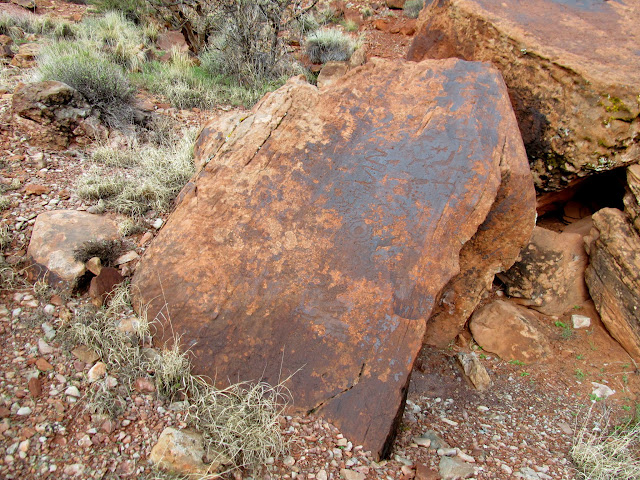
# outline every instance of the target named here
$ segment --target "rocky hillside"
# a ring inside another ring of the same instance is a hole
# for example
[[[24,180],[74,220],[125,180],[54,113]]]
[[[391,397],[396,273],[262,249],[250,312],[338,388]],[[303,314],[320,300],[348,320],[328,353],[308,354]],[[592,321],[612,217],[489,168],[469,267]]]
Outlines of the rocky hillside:
[[[203,2],[201,10],[134,1],[114,12],[58,0],[0,2],[0,190],[0,280],[0,477],[10,479],[61,478],[255,478],[368,480],[639,478],[640,401],[640,221],[637,25],[640,11],[633,2],[535,0],[523,8],[516,0],[289,2],[284,10],[272,2]],[[622,442],[622,456],[610,454]]]

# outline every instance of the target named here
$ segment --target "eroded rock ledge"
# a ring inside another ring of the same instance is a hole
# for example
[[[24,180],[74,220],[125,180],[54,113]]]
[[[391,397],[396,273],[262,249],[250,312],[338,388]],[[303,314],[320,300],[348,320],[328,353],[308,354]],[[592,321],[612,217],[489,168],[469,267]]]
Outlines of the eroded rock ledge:
[[[530,161],[537,189],[558,190],[574,179],[640,161],[640,56],[637,49],[640,44],[640,8],[635,0],[602,1],[535,0],[524,3],[518,0],[441,0],[433,2],[420,13],[418,32],[408,54],[410,60],[456,57],[471,60],[492,62],[502,72],[514,107]]]

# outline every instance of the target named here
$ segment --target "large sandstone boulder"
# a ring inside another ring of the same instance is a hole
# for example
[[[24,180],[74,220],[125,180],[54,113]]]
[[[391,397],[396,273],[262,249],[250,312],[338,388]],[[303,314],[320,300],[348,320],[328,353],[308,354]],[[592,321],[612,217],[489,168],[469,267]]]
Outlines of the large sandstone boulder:
[[[66,210],[59,210],[41,213],[36,219],[33,229],[27,253],[33,263],[32,270],[34,276],[45,277],[50,284],[66,290],[73,290],[77,285],[78,280],[86,273],[85,265],[74,258],[74,250],[91,240],[112,240],[120,238],[118,227],[116,223],[106,217],[95,215],[80,211]]]
[[[539,361],[550,354],[547,340],[536,326],[538,321],[534,312],[525,307],[503,300],[497,300],[478,309],[472,316],[469,327],[476,342],[485,350],[496,354],[504,360],[520,361],[526,363],[531,363]]]
[[[590,235],[584,239],[590,260],[585,277],[592,298],[603,322],[611,334],[636,361],[640,363],[640,237],[629,221],[628,217],[621,211],[611,208],[605,208],[593,215],[593,228]]]
[[[294,400],[293,411],[323,414],[355,442],[383,457],[388,452],[401,414],[412,365],[421,346],[425,324],[442,289],[459,270],[459,252],[491,214],[506,178],[524,192],[519,215],[534,218],[533,188],[515,119],[500,74],[488,65],[454,60],[408,63],[376,59],[320,90],[297,77],[263,99],[246,118],[230,115],[206,125],[196,145],[198,174],[184,190],[179,204],[137,268],[133,283],[141,304],[148,303],[150,316],[162,311],[171,321],[160,340],[171,340],[170,331],[176,333],[193,354],[195,371],[220,382],[261,379],[274,384],[287,378]]]
[[[638,93],[640,89],[640,56],[637,49],[640,44],[640,4],[635,0],[598,1],[533,0],[524,3],[519,0],[444,0],[433,2],[421,12],[417,33],[408,55],[409,60],[452,57],[491,62],[501,70],[509,90],[538,189],[557,190],[577,178],[637,161],[640,157],[640,144],[637,140],[640,130]]]
[[[522,298],[522,303],[544,314],[560,316],[588,300],[589,294],[583,277],[589,259],[584,248],[583,236],[578,233],[558,233],[536,226],[529,244],[521,253],[520,258],[507,272],[498,275],[505,285],[508,296]]]
[[[25,84],[18,87],[12,97],[12,114],[17,130],[29,136],[31,144],[53,149],[63,149],[74,143],[84,145],[99,137],[105,137],[106,129],[100,122],[98,117],[81,94],[71,87],[63,83],[55,81],[46,81]]]

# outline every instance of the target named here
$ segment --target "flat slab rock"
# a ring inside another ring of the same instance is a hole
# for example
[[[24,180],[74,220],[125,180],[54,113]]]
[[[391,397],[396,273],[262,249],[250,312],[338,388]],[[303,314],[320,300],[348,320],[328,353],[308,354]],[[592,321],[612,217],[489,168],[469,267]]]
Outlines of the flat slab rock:
[[[376,59],[348,73],[333,85],[320,90],[297,77],[263,99],[246,118],[230,115],[206,124],[196,145],[196,163],[201,170],[181,194],[181,201],[138,265],[133,282],[140,304],[149,302],[149,315],[169,312],[172,328],[164,328],[166,342],[173,330],[193,353],[195,372],[208,375],[222,385],[236,380],[278,382],[286,379],[294,400],[293,412],[317,412],[335,424],[348,438],[383,457],[389,451],[402,411],[411,369],[422,342],[426,322],[443,287],[459,271],[458,254],[489,215],[505,177],[521,178],[521,189],[533,196],[533,188],[516,122],[501,75],[487,64],[452,60],[411,63]]]
[[[640,4],[635,0],[532,0],[525,3],[519,0],[444,0],[433,2],[420,13],[418,30],[408,55],[409,60],[452,57],[491,62],[503,73],[518,120],[538,189],[557,190],[578,177],[636,162],[640,156],[640,144],[637,140],[640,129],[638,93],[640,89],[640,28]]]
[[[41,213],[36,219],[27,253],[32,261],[31,272],[34,276],[45,277],[50,284],[69,291],[75,288],[78,280],[85,272],[85,264],[74,259],[74,250],[90,240],[111,240],[120,238],[117,224],[109,218],[81,211],[69,210],[59,210]]]

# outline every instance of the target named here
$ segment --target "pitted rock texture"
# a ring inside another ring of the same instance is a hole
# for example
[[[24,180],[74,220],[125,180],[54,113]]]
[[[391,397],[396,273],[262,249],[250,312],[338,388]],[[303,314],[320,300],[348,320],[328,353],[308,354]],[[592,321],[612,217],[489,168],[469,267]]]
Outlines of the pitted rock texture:
[[[247,117],[227,116],[204,127],[196,147],[199,172],[181,195],[182,200],[139,264],[132,283],[140,304],[149,303],[149,314],[169,313],[172,325],[159,340],[171,341],[172,330],[193,353],[195,373],[207,374],[218,382],[261,379],[273,384],[293,376],[286,383],[294,397],[293,411],[315,411],[337,425],[348,438],[383,457],[388,451],[402,410],[411,368],[422,343],[426,322],[443,287],[459,270],[459,252],[489,215],[505,177],[522,176],[521,186],[533,196],[533,188],[513,112],[500,73],[485,64],[452,60],[411,63],[376,59],[350,72],[331,86],[320,90],[297,77],[261,101]]]
[[[536,0],[524,3],[518,0],[443,0],[433,2],[421,12],[416,36],[408,54],[410,60],[456,57],[465,59],[491,62],[501,70],[509,90],[535,178],[536,187],[543,190],[558,190],[578,177],[636,162],[640,159],[640,97],[640,56],[637,49],[640,44],[640,6],[636,0]]]
[[[605,208],[593,215],[593,228],[589,236],[585,238],[585,245],[589,255],[590,262],[587,268],[585,277],[591,296],[604,324],[611,334],[636,362],[640,361],[640,237],[623,211],[611,208]]]

